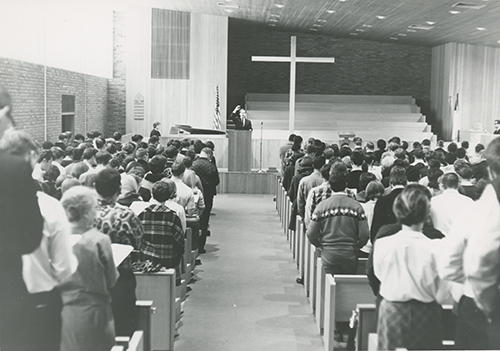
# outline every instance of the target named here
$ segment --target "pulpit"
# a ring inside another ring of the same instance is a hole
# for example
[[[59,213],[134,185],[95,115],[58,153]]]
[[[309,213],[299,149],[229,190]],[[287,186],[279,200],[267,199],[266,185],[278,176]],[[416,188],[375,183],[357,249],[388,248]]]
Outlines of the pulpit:
[[[251,171],[252,163],[252,131],[244,130],[228,130],[228,135],[229,139],[228,144],[228,171],[240,171],[247,172]]]

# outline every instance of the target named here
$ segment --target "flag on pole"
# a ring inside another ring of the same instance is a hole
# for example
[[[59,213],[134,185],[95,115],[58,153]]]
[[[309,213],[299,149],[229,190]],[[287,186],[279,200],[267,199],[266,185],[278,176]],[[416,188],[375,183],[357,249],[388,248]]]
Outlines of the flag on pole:
[[[459,93],[456,93],[455,105],[454,106],[454,111],[459,111]]]
[[[221,118],[220,111],[219,91],[219,89],[218,84],[217,83],[216,90],[216,101],[214,115],[213,123],[214,129],[221,130],[222,128]]]

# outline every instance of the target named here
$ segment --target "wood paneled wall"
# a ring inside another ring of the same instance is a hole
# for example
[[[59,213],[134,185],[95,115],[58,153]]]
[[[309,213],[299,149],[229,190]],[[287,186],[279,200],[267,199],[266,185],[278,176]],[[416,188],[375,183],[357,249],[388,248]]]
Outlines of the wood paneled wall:
[[[196,127],[205,128],[213,128],[213,119],[216,97],[216,87],[218,83],[220,94],[220,109],[223,114],[221,118],[225,130],[225,122],[227,74],[227,17],[216,16],[191,13],[190,78],[186,79],[151,79],[151,20],[152,8],[138,7],[129,12],[127,18],[127,93],[127,133],[137,133],[148,135],[155,121],[162,122],[161,132],[164,136],[169,133],[171,126],[175,124],[189,124]],[[134,120],[133,111],[134,97],[139,93],[144,96],[144,120]]]
[[[500,49],[496,48],[454,43],[449,43],[444,45],[433,48],[432,59],[431,104],[431,111],[437,133],[445,140],[455,139],[458,130],[485,130],[492,133],[494,120],[500,118]],[[458,109],[454,108],[458,103]]]

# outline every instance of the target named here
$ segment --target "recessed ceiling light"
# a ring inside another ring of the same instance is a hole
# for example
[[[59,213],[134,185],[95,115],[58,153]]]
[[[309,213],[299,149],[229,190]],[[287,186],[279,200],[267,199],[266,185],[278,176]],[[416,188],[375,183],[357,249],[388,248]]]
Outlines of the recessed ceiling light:
[[[271,26],[274,27],[278,25],[275,23],[269,23],[268,26]]]
[[[394,37],[390,37],[391,40],[398,40],[398,38]]]
[[[364,32],[366,30],[362,29],[358,29],[360,28],[356,29],[356,31],[360,32]]]
[[[360,35],[357,33],[350,33],[350,35],[356,36]]]
[[[223,10],[229,13],[232,13],[234,10],[233,9],[226,8]]]
[[[346,2],[348,0],[338,0],[341,2]]]
[[[328,22],[327,21],[322,19],[318,19],[317,22],[324,23]]]
[[[310,28],[310,31],[318,31],[318,29],[316,28]]]
[[[321,27],[322,25],[323,24],[318,24],[316,23],[312,25],[315,27]]]
[[[476,27],[477,30],[482,31],[486,30],[486,28],[484,27]]]
[[[431,21],[426,21],[426,24],[431,25],[433,25],[437,22]]]
[[[387,16],[377,15],[376,18],[379,19],[385,19],[386,17]]]
[[[362,27],[370,28],[373,26],[368,24],[363,24]]]
[[[234,0],[223,0],[226,2],[232,2]]]
[[[273,22],[277,22],[280,20],[273,18],[272,18],[268,21]]]
[[[405,37],[407,36],[407,34],[401,33],[399,33],[398,36]]]
[[[216,4],[220,7],[227,8],[238,9],[239,7],[239,5],[236,5],[224,3],[219,2],[219,3]]]
[[[286,5],[280,4],[275,4],[275,7],[280,8],[282,8]]]
[[[326,10],[327,13],[332,14],[337,12],[333,10]]]
[[[500,40],[496,41],[500,44]]]
[[[450,11],[449,12],[449,13],[454,15],[457,14],[462,13],[460,11],[452,10]]]
[[[279,19],[280,15],[278,14],[272,14],[269,16],[274,17],[278,17]]]
[[[416,30],[412,29],[407,29],[407,32],[418,32]]]

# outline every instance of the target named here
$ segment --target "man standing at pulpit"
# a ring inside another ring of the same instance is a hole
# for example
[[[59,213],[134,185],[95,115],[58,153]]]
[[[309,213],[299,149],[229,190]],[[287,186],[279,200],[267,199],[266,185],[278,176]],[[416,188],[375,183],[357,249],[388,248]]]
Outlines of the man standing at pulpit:
[[[231,120],[234,122],[236,131],[237,130],[253,130],[251,121],[247,118],[247,115],[246,110],[242,109],[240,105],[237,105],[231,114],[229,118]]]

